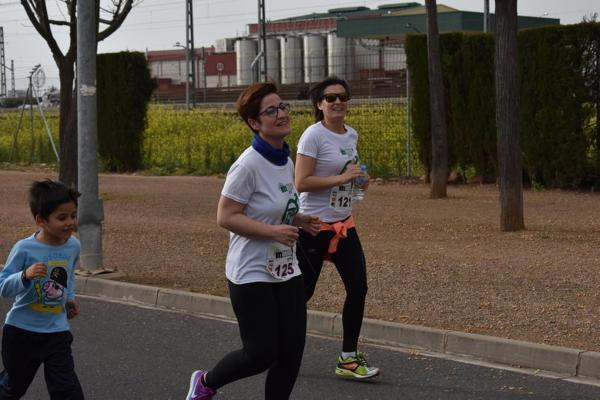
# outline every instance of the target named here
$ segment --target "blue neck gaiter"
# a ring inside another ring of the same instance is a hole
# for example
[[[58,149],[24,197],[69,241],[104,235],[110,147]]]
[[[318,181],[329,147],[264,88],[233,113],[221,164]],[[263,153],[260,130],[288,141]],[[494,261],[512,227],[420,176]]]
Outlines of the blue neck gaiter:
[[[255,134],[252,143],[252,147],[260,154],[269,161],[276,165],[281,166],[286,164],[290,153],[288,144],[285,141],[282,149],[277,149],[272,146],[261,138],[259,134]]]

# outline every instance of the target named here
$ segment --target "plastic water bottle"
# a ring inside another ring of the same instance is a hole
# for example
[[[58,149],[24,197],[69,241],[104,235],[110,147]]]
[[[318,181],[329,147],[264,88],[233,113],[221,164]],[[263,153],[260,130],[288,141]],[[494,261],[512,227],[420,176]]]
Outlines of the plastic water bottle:
[[[366,165],[362,164],[360,166],[361,171],[366,175],[360,176],[354,179],[353,185],[352,196],[352,202],[355,203],[362,201],[365,193],[362,186],[368,182],[369,177],[367,173],[367,169]]]

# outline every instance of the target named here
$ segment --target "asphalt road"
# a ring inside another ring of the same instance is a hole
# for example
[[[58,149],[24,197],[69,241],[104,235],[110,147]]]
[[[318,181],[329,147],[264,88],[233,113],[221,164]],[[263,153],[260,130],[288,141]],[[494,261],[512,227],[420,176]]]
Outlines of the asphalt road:
[[[87,399],[112,400],[150,400],[185,399],[191,372],[201,367],[210,367],[227,352],[240,346],[237,324],[178,313],[85,298],[80,298],[82,313],[71,325],[75,340],[73,347],[76,366]],[[341,347],[341,341],[311,336],[307,341],[303,365],[291,398],[301,400],[394,400],[398,399],[423,400],[514,400],[519,399],[600,400],[600,387],[579,384],[417,355],[374,346],[362,346],[374,364],[382,368],[382,375],[371,382],[356,382],[337,379],[333,373],[336,356]],[[264,373],[229,385],[220,389],[216,399],[241,400],[263,400]],[[41,368],[25,399],[39,400],[48,399]],[[1,299],[0,309],[4,315],[10,306],[10,300]]]

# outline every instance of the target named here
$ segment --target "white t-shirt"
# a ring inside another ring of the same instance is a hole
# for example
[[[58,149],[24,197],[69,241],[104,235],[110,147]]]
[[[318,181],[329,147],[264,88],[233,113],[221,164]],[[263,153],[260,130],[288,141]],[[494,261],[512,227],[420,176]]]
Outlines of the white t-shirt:
[[[227,175],[222,192],[223,196],[245,205],[244,214],[254,220],[270,224],[290,224],[294,216],[299,210],[299,199],[294,184],[294,164],[290,158],[285,166],[277,166],[266,159],[250,146],[240,156],[231,167]],[[232,283],[239,284],[258,282],[282,282],[301,274],[296,255],[296,247],[291,248],[274,241],[262,239],[253,239],[230,232],[230,240],[226,263],[226,276]]]
[[[358,134],[352,127],[346,125],[346,132],[341,134],[330,131],[321,122],[317,122],[306,129],[299,140],[297,153],[316,159],[314,172],[314,176],[332,176],[341,174],[351,162],[358,162],[357,146]],[[325,222],[334,222],[342,220],[351,215],[351,199],[352,183],[347,184],[316,192],[304,192],[300,194],[300,212],[312,215],[317,215]]]

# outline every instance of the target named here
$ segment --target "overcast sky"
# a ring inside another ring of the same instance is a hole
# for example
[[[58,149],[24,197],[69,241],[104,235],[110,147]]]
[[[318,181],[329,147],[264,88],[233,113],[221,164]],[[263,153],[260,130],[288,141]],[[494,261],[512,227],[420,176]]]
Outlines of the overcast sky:
[[[121,28],[107,39],[99,44],[99,52],[111,52],[125,50],[139,51],[172,49],[175,42],[185,43],[185,0],[143,0],[130,14]],[[15,63],[17,89],[26,89],[28,72],[35,64],[41,64],[47,76],[47,85],[58,85],[58,71],[47,45],[31,25],[19,0],[0,0],[0,26],[4,27],[5,55],[7,66],[13,59]],[[245,35],[247,24],[257,22],[257,0],[193,0],[195,47],[214,45],[215,39]],[[583,17],[596,13],[600,14],[600,0],[518,0],[518,15],[558,17],[563,25],[580,22]],[[278,19],[316,12],[324,12],[331,8],[357,6],[376,8],[380,5],[402,2],[398,0],[362,1],[343,0],[265,0],[267,19]],[[483,11],[484,0],[438,0],[438,4],[442,4],[466,11]],[[59,19],[61,15],[57,4],[63,4],[62,0],[47,0],[49,11],[54,18]],[[64,30],[56,32],[55,36],[62,49],[66,51],[68,35]],[[7,70],[7,89],[10,90],[10,72]],[[490,0],[490,12],[494,11],[494,0]]]

